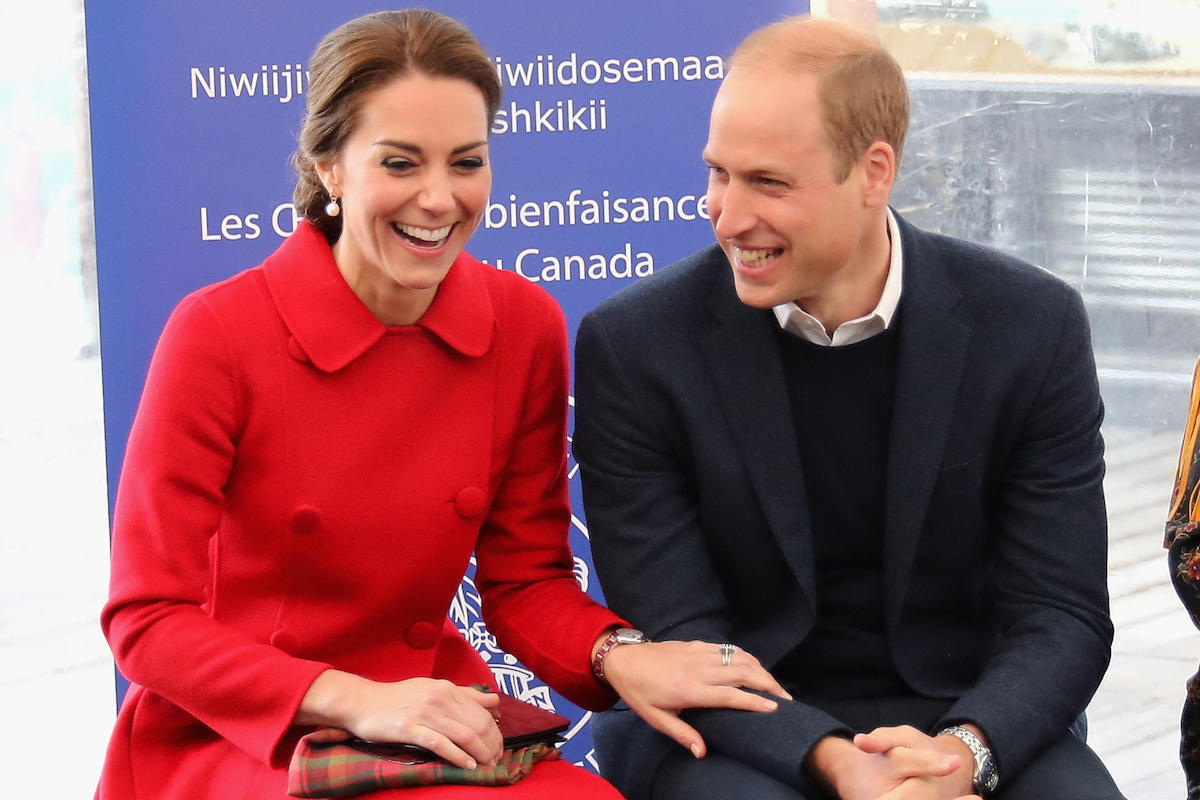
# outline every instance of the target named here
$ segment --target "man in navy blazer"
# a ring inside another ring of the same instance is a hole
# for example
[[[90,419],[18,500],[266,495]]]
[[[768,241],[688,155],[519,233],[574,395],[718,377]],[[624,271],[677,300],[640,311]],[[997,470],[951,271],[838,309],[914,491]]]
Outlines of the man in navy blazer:
[[[687,711],[676,722],[691,753],[620,707],[597,720],[592,729],[603,773],[631,798],[1002,798],[1006,800],[1105,800],[1122,797],[1101,763],[1073,730],[1108,665],[1112,633],[1107,600],[1102,408],[1085,312],[1078,293],[1040,268],[971,244],[919,231],[887,206],[908,124],[908,96],[900,68],[873,37],[833,22],[793,18],[756,31],[737,49],[714,104],[704,157],[709,167],[708,205],[718,243],[626,289],[585,317],[577,338],[575,438],[595,565],[609,604],[651,638],[729,642],[713,652],[713,666],[761,662],[791,694],[771,713],[708,709]]]

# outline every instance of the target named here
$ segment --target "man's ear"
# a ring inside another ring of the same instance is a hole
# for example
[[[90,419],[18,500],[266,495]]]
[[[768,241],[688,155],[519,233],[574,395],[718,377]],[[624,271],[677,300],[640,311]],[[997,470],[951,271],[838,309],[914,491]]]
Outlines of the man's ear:
[[[872,208],[883,207],[887,205],[895,181],[897,164],[895,153],[890,144],[882,141],[875,141],[860,158],[859,163],[864,178],[863,187],[865,205]]]

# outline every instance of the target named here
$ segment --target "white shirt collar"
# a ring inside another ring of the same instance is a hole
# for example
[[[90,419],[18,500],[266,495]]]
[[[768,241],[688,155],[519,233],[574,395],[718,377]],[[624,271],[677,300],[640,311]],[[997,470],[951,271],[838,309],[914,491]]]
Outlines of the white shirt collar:
[[[880,298],[876,306],[870,313],[843,323],[834,332],[832,338],[828,335],[822,322],[801,308],[793,300],[776,306],[772,309],[780,325],[783,329],[812,343],[827,346],[843,346],[867,339],[887,329],[892,322],[900,299],[902,287],[903,257],[898,225],[889,207],[886,214],[890,243],[890,255],[888,273]]]

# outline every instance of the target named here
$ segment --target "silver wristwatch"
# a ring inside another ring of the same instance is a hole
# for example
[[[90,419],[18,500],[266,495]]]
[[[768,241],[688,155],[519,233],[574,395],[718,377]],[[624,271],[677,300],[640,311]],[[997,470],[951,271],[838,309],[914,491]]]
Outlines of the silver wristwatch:
[[[955,725],[941,730],[938,735],[948,735],[956,737],[968,747],[973,755],[975,764],[973,774],[973,790],[982,797],[987,798],[991,796],[998,784],[999,776],[995,760],[991,751],[976,734],[966,728]]]
[[[597,679],[606,682],[604,667],[605,659],[612,648],[620,645],[645,643],[647,640],[642,631],[631,628],[622,627],[613,630],[597,650],[592,659],[592,671]]]

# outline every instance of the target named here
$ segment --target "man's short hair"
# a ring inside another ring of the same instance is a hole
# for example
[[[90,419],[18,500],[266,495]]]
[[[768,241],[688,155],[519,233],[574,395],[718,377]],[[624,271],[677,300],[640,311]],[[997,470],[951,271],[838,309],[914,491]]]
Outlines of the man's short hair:
[[[845,180],[855,162],[875,141],[884,141],[892,147],[899,162],[909,121],[909,95],[901,68],[875,36],[835,21],[796,15],[753,31],[737,48],[729,60],[731,68],[742,66],[779,67],[816,74],[818,81],[818,96],[824,117],[825,132],[836,159],[837,180]]]

